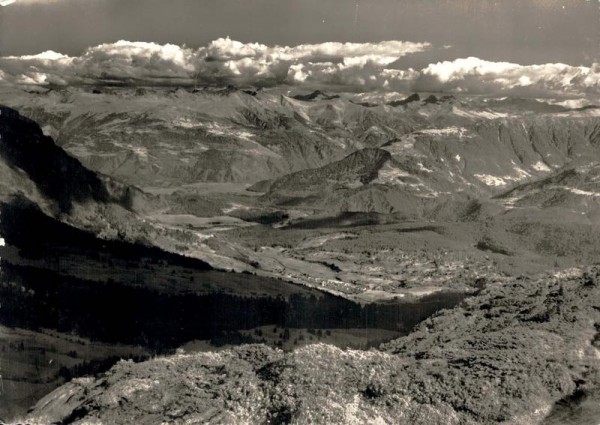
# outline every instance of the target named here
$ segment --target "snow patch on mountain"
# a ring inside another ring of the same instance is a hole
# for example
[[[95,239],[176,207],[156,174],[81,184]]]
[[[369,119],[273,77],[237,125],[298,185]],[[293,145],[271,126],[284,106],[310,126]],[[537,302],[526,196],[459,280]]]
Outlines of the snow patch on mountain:
[[[531,177],[531,174],[526,171],[522,168],[517,165],[514,161],[511,161],[514,170],[516,174],[516,177],[505,177],[506,179],[519,181],[527,178]]]
[[[172,122],[172,125],[183,128],[189,129],[196,128],[200,128],[204,127],[204,124],[200,122],[195,122],[188,118],[178,118]]]
[[[587,191],[575,188],[567,187],[563,188],[567,190],[569,190],[568,191],[577,195],[592,197],[600,197],[600,193],[596,192]]]
[[[468,110],[454,106],[452,109],[452,113],[457,116],[466,118],[477,119],[490,119],[505,118],[509,116],[509,114],[504,112],[493,111],[485,109],[486,110]]]
[[[547,166],[544,162],[540,161],[538,161],[538,162],[532,165],[532,168],[537,171],[542,171],[544,172],[551,171],[551,168]]]
[[[426,168],[423,164],[419,162],[418,164],[417,162],[417,166],[420,171],[428,173],[433,173],[433,170]]]
[[[250,132],[242,130],[237,130],[232,127],[224,125],[214,122],[210,122],[206,123],[198,123],[196,127],[203,127],[208,134],[220,137],[233,137],[241,140],[248,141],[253,141],[254,137],[254,134]]]
[[[379,170],[377,179],[372,183],[381,184],[398,184],[402,183],[400,178],[405,177],[409,177],[410,173],[406,172],[406,171],[399,168],[395,167],[388,162]]]
[[[222,209],[223,213],[228,214],[234,212],[232,211],[241,210],[245,210],[247,211],[251,209],[251,207],[242,204],[236,203],[230,203],[230,207],[224,208]]]
[[[148,157],[148,152],[147,148],[141,147],[135,147],[134,146],[133,151],[136,155],[137,156],[143,159],[147,159]]]
[[[485,184],[489,186],[503,186],[507,185],[507,183],[504,179],[499,177],[486,174],[475,174],[474,177],[475,177],[479,180]]]
[[[445,136],[457,136],[461,138],[466,137],[473,137],[466,128],[453,126],[451,127],[432,129],[428,129],[420,130],[417,134],[423,134],[442,137]]]
[[[393,143],[382,148],[391,153],[393,156],[402,155],[413,149],[415,144],[416,140],[415,134],[410,134],[401,137],[400,140],[396,141]]]

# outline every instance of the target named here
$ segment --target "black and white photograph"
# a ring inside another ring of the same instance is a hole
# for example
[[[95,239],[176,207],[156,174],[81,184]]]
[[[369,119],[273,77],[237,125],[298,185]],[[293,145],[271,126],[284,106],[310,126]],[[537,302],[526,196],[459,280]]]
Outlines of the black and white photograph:
[[[0,0],[0,424],[21,425],[600,425],[600,0]]]

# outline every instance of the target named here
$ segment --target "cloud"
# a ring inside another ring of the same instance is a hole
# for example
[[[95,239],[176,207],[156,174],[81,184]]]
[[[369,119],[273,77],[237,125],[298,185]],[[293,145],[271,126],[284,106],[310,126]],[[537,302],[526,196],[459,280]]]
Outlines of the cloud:
[[[134,79],[187,78],[194,72],[197,55],[192,50],[171,44],[161,45],[154,43],[120,41],[112,44],[103,44],[86,50],[82,56],[74,59],[73,67],[79,71],[80,75],[91,78],[104,77],[119,79]]]
[[[317,84],[329,84],[354,87],[363,90],[385,90],[406,91],[411,89],[412,83],[418,76],[418,72],[411,69],[405,70],[386,69],[370,59],[359,60],[345,60],[340,63],[300,64],[292,66],[289,71],[287,81],[296,84],[310,83]]]
[[[377,43],[349,43],[329,42],[317,44],[305,44],[293,47],[284,47],[278,46],[270,47],[256,43],[245,44],[226,38],[221,38],[210,43],[206,49],[206,55],[212,57],[227,61],[249,58],[262,61],[294,61],[317,62],[337,61],[347,58],[362,60],[370,59],[382,65],[387,65],[410,53],[421,52],[431,47],[429,43],[418,43],[398,41],[384,41]]]
[[[415,90],[422,90],[448,92],[461,92],[481,94],[491,93],[496,94],[539,96],[600,94],[600,65],[595,64],[591,67],[575,66],[557,63],[553,63],[537,65],[522,65],[505,62],[491,62],[472,57],[448,61],[431,64],[421,71],[413,86]]]
[[[426,50],[431,46],[427,43],[416,43],[397,41],[387,41],[376,43],[336,43],[306,44],[292,47],[284,46],[268,46],[257,43],[243,43],[226,38],[221,38],[204,47],[194,49],[170,44],[162,45],[154,43],[120,41],[86,49],[81,56],[71,57],[50,51],[36,55],[0,58],[0,67],[12,82],[29,84],[66,83],[88,83],[111,80],[116,81],[132,81],[142,83],[160,83],[168,80],[209,82],[224,81],[245,84],[273,84],[285,82],[319,82],[323,77],[327,82],[362,81],[375,74],[384,75],[386,66],[405,55]]]
[[[0,6],[7,6],[16,2],[16,0],[0,0]]]
[[[36,55],[0,57],[0,69],[10,76],[7,81],[22,84],[67,84],[96,83],[109,81],[118,82],[138,82],[155,83],[163,80],[173,79],[190,80],[195,73],[197,58],[193,50],[170,44],[162,45],[154,43],[119,41],[115,43],[105,44],[87,49],[81,56],[73,57],[50,51]]]
[[[298,83],[305,82],[320,82],[325,83],[353,81],[352,73],[359,79],[358,74],[367,72],[369,76],[382,73],[389,64],[408,54],[425,51],[431,47],[429,43],[417,43],[397,41],[384,41],[377,43],[346,43],[330,42],[318,44],[306,44],[293,47],[269,46],[256,43],[243,44],[225,37],[211,42],[206,49],[200,49],[199,56],[205,59],[198,64],[198,75],[204,78],[209,77],[227,78],[251,83],[260,80],[266,81]]]
[[[73,57],[50,51],[36,55],[0,57],[0,80],[10,83],[25,84],[100,84],[107,83],[132,84],[191,84],[222,83],[264,85],[289,84],[300,85],[337,85],[362,90],[419,91],[538,96],[566,96],[600,94],[600,64],[588,67],[560,64],[522,65],[505,62],[492,62],[472,57],[433,63],[420,70],[393,68],[399,58],[413,53],[432,51],[432,46],[427,43],[417,43],[398,41],[384,41],[376,43],[340,43],[334,42],[293,46],[269,46],[258,43],[243,43],[227,38],[221,38],[197,49],[170,44],[161,45],[155,43],[120,41],[88,48],[79,56]]]

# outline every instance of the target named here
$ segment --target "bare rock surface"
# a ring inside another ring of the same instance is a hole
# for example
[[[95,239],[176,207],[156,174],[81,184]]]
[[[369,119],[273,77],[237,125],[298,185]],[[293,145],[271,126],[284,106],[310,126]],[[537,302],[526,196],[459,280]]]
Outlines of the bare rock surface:
[[[600,270],[594,268],[586,271],[574,269],[555,275],[543,275],[535,279],[516,279],[509,282],[493,283],[455,309],[443,312],[425,321],[411,334],[371,351],[343,350],[324,344],[310,345],[288,353],[258,345],[250,345],[211,353],[181,354],[141,363],[120,362],[103,378],[75,380],[48,395],[35,406],[27,418],[28,423],[93,423],[97,424],[154,423],[268,423],[319,424],[342,423],[461,424],[541,424],[557,402],[577,392],[592,393],[600,384],[600,353],[598,345],[598,329],[600,322]]]

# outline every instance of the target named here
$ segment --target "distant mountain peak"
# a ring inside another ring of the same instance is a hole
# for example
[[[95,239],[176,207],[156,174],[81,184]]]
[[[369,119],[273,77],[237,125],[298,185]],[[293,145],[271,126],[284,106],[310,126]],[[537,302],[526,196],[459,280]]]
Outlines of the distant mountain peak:
[[[300,94],[292,96],[293,99],[304,101],[312,101],[321,98],[325,100],[331,100],[336,99],[340,97],[339,95],[328,95],[320,90],[316,90],[311,93],[302,95],[303,94]]]
[[[390,102],[387,104],[394,107],[407,105],[407,104],[420,101],[421,99],[418,93],[413,93],[413,94],[404,99]]]
[[[431,95],[424,99],[424,104],[436,104],[439,102],[437,97],[435,95]]]

